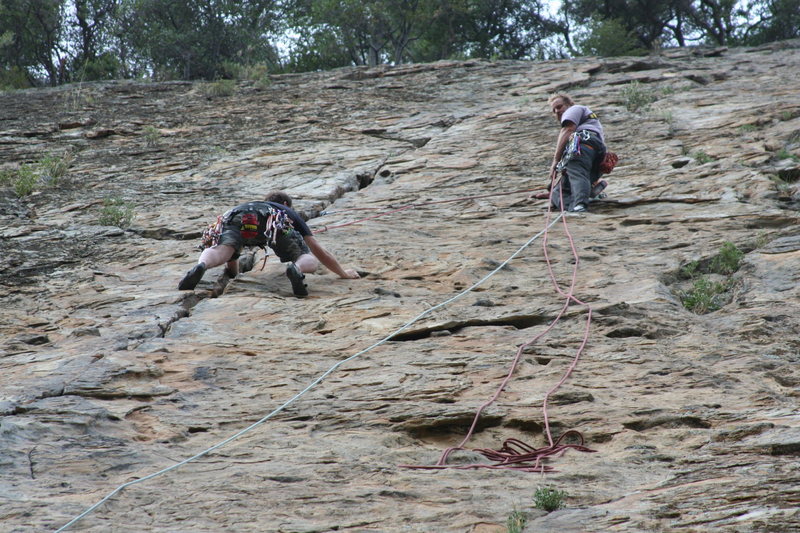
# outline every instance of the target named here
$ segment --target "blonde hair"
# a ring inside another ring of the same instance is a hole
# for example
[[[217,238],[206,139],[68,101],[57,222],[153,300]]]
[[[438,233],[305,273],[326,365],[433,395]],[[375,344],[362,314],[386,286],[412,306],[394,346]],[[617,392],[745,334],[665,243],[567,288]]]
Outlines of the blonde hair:
[[[566,94],[552,94],[548,99],[548,105],[552,105],[553,101],[560,98],[568,107],[574,105],[574,103],[570,96]]]

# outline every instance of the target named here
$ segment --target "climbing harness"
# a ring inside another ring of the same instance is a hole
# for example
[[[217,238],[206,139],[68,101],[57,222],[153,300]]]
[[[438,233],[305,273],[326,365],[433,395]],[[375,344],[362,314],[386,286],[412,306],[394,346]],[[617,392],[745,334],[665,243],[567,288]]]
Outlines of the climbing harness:
[[[590,140],[591,136],[590,132],[587,130],[581,130],[573,133],[570,137],[566,146],[562,157],[556,167],[556,171],[563,171],[571,159],[581,154],[581,141],[586,142]]]
[[[560,174],[559,179],[563,178],[566,174],[566,168],[568,163],[577,156],[581,154],[581,142],[586,142],[591,139],[591,134],[589,130],[581,130],[572,134],[564,151],[562,158],[557,165],[556,169]],[[606,150],[597,168],[600,175],[608,174],[613,170],[619,159],[616,153]],[[599,199],[607,197],[603,190],[607,187],[608,182],[598,177],[591,185],[590,196],[591,199]],[[552,189],[553,183],[549,189]]]
[[[218,215],[215,221],[209,224],[203,232],[200,243],[197,247],[200,251],[218,245],[225,225],[234,222],[236,216],[241,213],[241,221],[239,225],[240,233],[245,242],[245,248],[260,248],[264,253],[264,258],[260,270],[264,271],[269,255],[268,244],[276,244],[277,236],[281,233],[288,234],[293,228],[292,220],[285,211],[269,206],[264,209],[253,206],[237,211],[233,209],[222,215]],[[263,226],[263,231],[259,231],[261,216],[266,221]],[[265,238],[264,242],[258,242],[261,235]]]
[[[249,207],[238,211],[232,209],[222,215],[218,215],[215,221],[209,224],[203,232],[198,249],[202,250],[218,245],[224,226],[233,223],[237,215],[241,214],[239,226],[241,236],[245,241],[245,247],[257,247],[263,249],[268,254],[266,244],[276,244],[277,236],[281,233],[288,234],[293,228],[292,220],[285,211],[268,206],[264,208]],[[262,243],[252,242],[259,239],[262,234],[266,240]],[[259,231],[261,218],[265,220],[262,231]]]

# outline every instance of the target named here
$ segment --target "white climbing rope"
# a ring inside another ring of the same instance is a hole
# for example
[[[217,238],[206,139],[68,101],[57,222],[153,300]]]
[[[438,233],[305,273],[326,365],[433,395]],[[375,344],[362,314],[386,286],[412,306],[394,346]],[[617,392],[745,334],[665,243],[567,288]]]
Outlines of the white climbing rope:
[[[91,513],[121,491],[130,486],[141,483],[167,473],[204,456],[222,447],[248,433],[282,411],[307,393],[343,364],[355,359],[385,343],[427,315],[459,299],[473,290],[492,277],[551,227],[563,216],[563,212],[557,215],[546,227],[527,241],[502,263],[497,267],[471,286],[454,296],[424,311],[398,329],[372,345],[336,363],[309,384],[309,385],[259,420],[222,441],[207,449],[173,465],[138,479],[127,482],[119,486],[99,501],[58,529],[55,533],[64,531]]]

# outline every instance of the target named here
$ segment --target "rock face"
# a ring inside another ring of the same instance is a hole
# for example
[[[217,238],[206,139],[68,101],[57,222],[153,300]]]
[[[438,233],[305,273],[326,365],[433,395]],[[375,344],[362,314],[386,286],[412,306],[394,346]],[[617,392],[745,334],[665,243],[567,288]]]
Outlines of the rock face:
[[[0,94],[0,168],[8,173],[48,155],[71,162],[66,177],[20,200],[9,185],[0,189],[2,329],[0,368],[0,519],[6,532],[57,530],[119,487],[203,454],[160,475],[127,486],[68,528],[75,531],[502,532],[514,511],[526,514],[528,532],[645,531],[783,532],[800,531],[800,370],[800,236],[797,182],[800,172],[800,102],[791,74],[800,71],[798,42],[757,49],[672,49],[657,57],[534,62],[453,62],[272,77],[270,83],[239,82],[234,94],[214,96],[208,85],[183,83],[103,83]],[[324,245],[363,279],[343,281],[324,269],[307,277],[311,296],[296,300],[276,258],[231,282],[214,268],[193,292],[176,291],[177,281],[196,260],[199,235],[215,215],[274,188],[289,191]],[[565,217],[534,239],[554,218],[543,200],[527,200],[528,190],[544,186],[557,131],[545,99],[562,90],[601,115],[610,148],[621,155],[604,199],[593,203],[589,214]],[[544,474],[488,469],[414,470],[403,465],[434,465],[446,448],[462,442],[478,409],[496,393],[520,346],[541,336],[524,349],[506,389],[480,414],[474,435],[448,462],[459,467],[492,464],[474,449],[497,449],[510,437],[539,448],[568,430],[578,430],[594,453],[568,450],[543,462],[555,470]],[[722,289],[706,314],[694,314],[681,303],[700,279]],[[110,198],[132,205],[135,215],[128,229],[100,224]],[[533,507],[537,486],[567,491],[564,508],[549,514]],[[744,254],[730,272],[719,267],[725,245]],[[544,401],[580,353],[577,365],[561,387]],[[570,237],[578,258],[572,301],[567,303],[575,262]],[[656,101],[631,112],[640,96]]]

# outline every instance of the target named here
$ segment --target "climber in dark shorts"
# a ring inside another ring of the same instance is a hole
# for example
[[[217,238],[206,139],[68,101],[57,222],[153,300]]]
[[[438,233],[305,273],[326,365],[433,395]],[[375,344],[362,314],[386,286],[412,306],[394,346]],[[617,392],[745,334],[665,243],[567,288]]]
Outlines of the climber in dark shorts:
[[[304,281],[306,273],[314,272],[320,263],[341,277],[347,279],[356,279],[360,277],[355,270],[343,268],[334,256],[318,242],[305,222],[291,207],[292,199],[280,190],[268,194],[266,201],[249,202],[236,207],[222,215],[217,232],[208,241],[195,266],[179,281],[178,290],[193,290],[208,269],[225,264],[228,275],[233,278],[239,273],[238,259],[244,246],[269,246],[283,262],[289,262],[286,272],[296,296],[303,297],[309,295]]]

